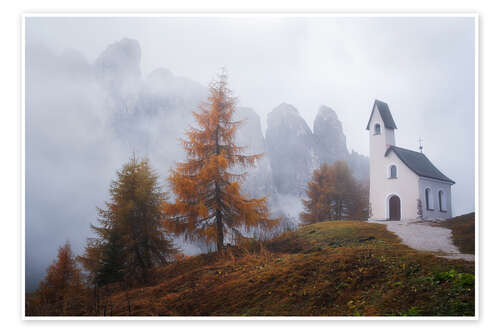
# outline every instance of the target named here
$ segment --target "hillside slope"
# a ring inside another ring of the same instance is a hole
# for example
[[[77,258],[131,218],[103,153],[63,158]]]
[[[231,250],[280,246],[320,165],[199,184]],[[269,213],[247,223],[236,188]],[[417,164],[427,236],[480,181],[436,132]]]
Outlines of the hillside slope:
[[[459,249],[463,253],[471,254],[475,254],[475,213],[471,213],[459,216],[440,222],[439,221],[439,226],[451,229],[452,231],[452,238],[454,243]]]
[[[354,316],[420,315],[474,316],[474,264],[459,260],[449,260],[437,257],[431,253],[417,252],[400,243],[399,239],[382,225],[351,221],[313,223],[268,242],[260,243],[249,240],[239,247],[229,247],[224,255],[210,254],[187,258],[158,270],[159,282],[155,285],[113,294],[107,302],[107,314],[117,315],[210,316]]]

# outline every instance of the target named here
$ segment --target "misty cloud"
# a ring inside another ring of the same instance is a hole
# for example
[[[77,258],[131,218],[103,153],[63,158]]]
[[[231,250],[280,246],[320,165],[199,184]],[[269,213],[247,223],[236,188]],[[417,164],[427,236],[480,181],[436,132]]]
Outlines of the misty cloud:
[[[342,124],[349,150],[368,155],[368,137],[365,128],[375,97],[388,103],[397,125],[396,143],[404,148],[417,149],[418,137],[424,138],[424,151],[437,167],[456,182],[452,189],[454,215],[474,211],[474,23],[472,18],[284,18],[265,16],[240,18],[205,17],[197,18],[28,18],[26,28],[26,272],[29,289],[35,285],[56,253],[58,246],[69,240],[77,253],[83,249],[90,225],[96,221],[96,206],[104,205],[112,178],[131,153],[149,157],[164,181],[170,167],[183,156],[178,140],[192,120],[191,113],[206,96],[206,86],[220,67],[225,66],[229,73],[230,84],[242,106],[250,107],[260,117],[262,132],[267,130],[267,115],[282,102],[292,105],[311,129],[320,104],[332,107]],[[296,197],[277,197],[283,209],[297,211]],[[257,135],[250,140],[262,143],[263,138]],[[186,251],[197,251],[194,246]],[[248,110],[252,122],[256,121]]]

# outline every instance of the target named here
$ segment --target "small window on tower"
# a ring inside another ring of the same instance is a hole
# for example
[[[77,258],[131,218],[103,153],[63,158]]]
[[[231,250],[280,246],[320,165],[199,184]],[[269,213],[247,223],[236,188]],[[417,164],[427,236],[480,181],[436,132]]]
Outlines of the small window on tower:
[[[397,167],[395,165],[391,165],[390,170],[390,178],[397,178]]]
[[[374,131],[374,135],[379,135],[380,133],[380,128],[381,130],[380,125],[381,124],[375,124]]]

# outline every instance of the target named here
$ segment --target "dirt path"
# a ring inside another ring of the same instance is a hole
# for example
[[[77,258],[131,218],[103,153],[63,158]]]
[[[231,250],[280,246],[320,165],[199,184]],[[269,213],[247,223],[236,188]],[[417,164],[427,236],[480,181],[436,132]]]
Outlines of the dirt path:
[[[374,223],[385,224],[388,230],[396,234],[401,238],[403,243],[414,249],[426,251],[437,252],[439,256],[451,259],[463,259],[469,261],[474,261],[475,259],[474,255],[461,253],[457,247],[453,244],[451,230],[446,228],[434,226],[431,222],[414,222],[392,221],[368,221]]]

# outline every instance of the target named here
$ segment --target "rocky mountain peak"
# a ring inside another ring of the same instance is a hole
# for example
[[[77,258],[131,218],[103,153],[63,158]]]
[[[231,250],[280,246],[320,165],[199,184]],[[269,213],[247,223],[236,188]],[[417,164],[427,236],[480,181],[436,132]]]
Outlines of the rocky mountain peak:
[[[285,114],[290,113],[299,115],[298,114],[300,113],[298,111],[293,105],[283,102],[274,109],[273,111],[276,111],[276,113],[280,113]]]
[[[279,193],[286,194],[300,195],[303,191],[315,165],[314,160],[314,140],[312,132],[307,124],[301,116],[296,108],[289,104],[282,103],[268,114],[266,136],[266,145],[273,172],[273,181],[276,188]]]
[[[316,126],[316,122],[324,121],[336,123],[340,123],[340,122],[336,113],[333,109],[327,106],[323,105],[322,104],[319,108],[317,115],[315,119],[315,128]]]
[[[140,46],[137,40],[125,38],[117,42],[111,44],[99,55],[94,64],[98,74],[103,75],[119,75],[117,76],[129,75],[138,78],[141,76],[140,66],[141,54]]]
[[[298,136],[308,136],[312,135],[312,132],[307,124],[304,120],[300,115],[297,109],[292,105],[286,103],[282,103],[271,111],[268,115],[267,123],[268,125],[266,133],[271,132],[276,128],[281,130],[285,130],[290,132],[294,132]]]
[[[282,103],[268,114],[268,123],[265,140],[273,176],[273,181],[279,194],[298,196],[302,196],[314,169],[318,168],[321,163],[331,164],[340,160],[348,161],[357,177],[361,178],[368,173],[367,168],[366,158],[358,154],[351,156],[347,148],[346,139],[341,122],[333,109],[324,105],[320,107],[314,121],[313,132],[308,126],[295,107],[289,104]]]
[[[166,102],[178,104],[185,104],[190,106],[188,107],[196,107],[207,94],[207,88],[199,83],[186,78],[174,75],[171,71],[165,68],[157,68],[148,75],[145,80],[142,93],[149,96],[150,98],[162,101],[164,105]],[[176,96],[174,101],[171,96]],[[190,101],[194,101],[195,103],[190,103]]]
[[[326,163],[330,164],[338,160],[347,160],[349,154],[346,145],[346,138],[343,129],[342,124],[338,118],[336,113],[332,108],[323,105],[319,109],[314,122],[314,136],[315,136],[317,155],[321,163]]]
[[[110,44],[98,57],[94,63],[94,69],[95,75],[98,81],[111,97],[109,101],[109,107],[113,109],[117,109],[125,113],[132,113],[141,85],[141,73],[140,66],[141,52],[139,44],[136,40],[126,38],[117,42]]]

